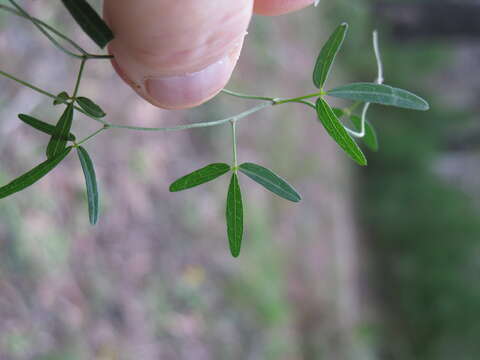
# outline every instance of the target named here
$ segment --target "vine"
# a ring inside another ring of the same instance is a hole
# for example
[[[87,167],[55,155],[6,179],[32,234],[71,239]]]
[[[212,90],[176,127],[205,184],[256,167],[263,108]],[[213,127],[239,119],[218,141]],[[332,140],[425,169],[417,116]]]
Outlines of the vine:
[[[90,224],[97,224],[99,217],[99,195],[94,166],[90,155],[82,145],[109,129],[121,129],[137,131],[166,132],[218,126],[230,124],[232,139],[232,164],[212,163],[175,181],[170,187],[171,192],[183,191],[211,181],[230,172],[231,178],[227,196],[226,213],[227,233],[231,254],[235,257],[239,256],[244,232],[242,195],[239,180],[240,172],[276,195],[293,202],[299,202],[301,197],[298,191],[285,180],[270,170],[257,164],[247,162],[239,164],[237,150],[237,136],[236,129],[240,122],[255,113],[271,107],[292,103],[300,103],[314,110],[316,116],[327,132],[349,157],[362,166],[367,165],[367,159],[355,139],[362,140],[367,147],[374,151],[378,150],[377,136],[372,125],[366,118],[370,104],[379,104],[424,111],[430,109],[427,102],[411,92],[383,84],[383,70],[377,32],[373,32],[373,45],[378,71],[377,79],[371,83],[353,83],[327,90],[325,86],[335,59],[346,37],[348,26],[345,22],[338,26],[321,49],[313,71],[313,84],[317,88],[316,92],[292,98],[279,98],[244,94],[225,89],[221,93],[229,96],[261,102],[259,104],[241,113],[219,120],[168,127],[144,127],[114,124],[105,120],[106,114],[98,104],[84,96],[80,96],[82,78],[89,61],[112,59],[110,54],[90,54],[68,36],[41,20],[32,16],[14,0],[8,0],[12,6],[0,5],[0,9],[29,21],[58,49],[73,58],[80,60],[78,75],[71,95],[65,90],[56,95],[0,69],[0,75],[16,82],[53,100],[53,106],[65,106],[65,110],[56,124],[49,124],[30,115],[19,114],[19,119],[34,128],[51,136],[46,149],[46,160],[26,173],[0,188],[0,200],[32,185],[51,171],[66,158],[74,148],[77,153],[85,176]],[[62,0],[64,5],[88,36],[103,49],[115,36],[101,18],[85,0]],[[99,123],[100,129],[78,141],[72,131],[74,115],[79,112]],[[354,102],[352,106],[343,109],[332,108],[326,100],[326,96],[350,100]],[[355,110],[363,103],[363,108],[358,115]]]

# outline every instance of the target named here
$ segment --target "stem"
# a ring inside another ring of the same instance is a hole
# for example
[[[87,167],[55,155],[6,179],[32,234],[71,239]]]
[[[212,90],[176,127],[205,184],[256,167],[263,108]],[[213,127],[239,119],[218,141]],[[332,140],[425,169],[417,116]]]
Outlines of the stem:
[[[0,70],[0,75],[17,82],[24,86],[29,88],[35,91],[51,98],[56,99],[56,96],[46,91],[35,86],[12,75],[7,73]]]
[[[59,49],[68,55],[77,58],[82,58],[83,55],[76,54],[70,51],[64,47],[56,40],[41,26],[20,6],[13,0],[9,0],[10,3],[26,18],[32,22],[39,31],[43,34]]]
[[[303,100],[321,96],[326,95],[326,92],[322,91],[321,90],[320,92],[309,94],[302,96],[293,98],[285,99],[279,99],[275,100],[275,105],[278,105],[293,102],[299,102]]]
[[[326,92],[322,91],[316,93],[308,94],[303,96],[292,98],[284,99],[267,97],[250,95],[235,92],[227,89],[223,89],[222,92],[228,95],[234,96],[239,98],[255,100],[262,100],[269,101],[273,103],[273,105],[279,105],[292,102],[301,103],[306,103],[303,100],[328,94]]]
[[[79,142],[75,144],[75,146],[79,146],[85,143],[91,139],[96,136],[103,131],[109,128],[107,127],[109,126],[104,126],[85,138],[83,139]]]
[[[232,135],[232,146],[233,160],[233,164],[232,168],[235,173],[237,172],[238,163],[237,156],[237,146],[236,127],[236,120],[232,120],[231,122],[230,120],[231,125]]]
[[[74,100],[77,96],[80,84],[85,66],[87,59],[86,57],[83,57],[81,62],[80,69],[78,74],[74,91],[72,97]]]
[[[177,131],[196,128],[203,128],[217,126],[222,125],[231,121],[238,121],[251,115],[265,108],[274,105],[269,103],[264,103],[257,106],[242,113],[223,119],[215,121],[207,122],[196,123],[171,127],[154,128],[123,125],[117,125],[106,122],[103,123],[109,126],[108,127],[112,128],[133,130],[155,132],[163,132]]]
[[[0,75],[17,82],[22,85],[31,89],[43,95],[53,99],[58,100],[56,95],[44,90],[37,87],[12,75],[8,73],[4,72],[0,70]],[[101,119],[97,118],[94,117],[85,112],[84,110],[77,106],[74,106],[75,109],[80,112],[92,119],[105,125],[108,124],[108,123]],[[68,104],[68,102],[64,100],[63,104]]]
[[[11,13],[15,15],[34,22],[36,24],[41,26],[64,40],[69,43],[78,50],[84,54],[87,54],[87,52],[75,42],[51,26],[39,19],[31,16],[29,17],[18,11],[12,8],[5,5],[0,5],[0,9],[4,10]]]
[[[85,56],[90,59],[110,59],[114,57],[111,55],[100,55],[90,54],[77,43],[61,32],[43,21],[35,17],[31,16],[25,11],[19,11],[15,9],[5,5],[0,5],[0,9],[11,13],[19,17],[29,20],[38,27],[42,27],[47,30],[54,34],[71,45]],[[44,31],[42,32],[56,47],[65,52],[69,55],[79,59],[82,55],[75,54],[67,50],[57,42],[48,34]],[[18,9],[18,5],[14,4]]]

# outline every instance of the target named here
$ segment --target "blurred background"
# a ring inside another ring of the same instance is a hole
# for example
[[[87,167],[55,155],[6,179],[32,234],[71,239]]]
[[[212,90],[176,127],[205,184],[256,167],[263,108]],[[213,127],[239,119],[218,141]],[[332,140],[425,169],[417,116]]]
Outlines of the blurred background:
[[[371,44],[371,30],[379,28],[387,84],[411,90],[430,100],[432,110],[422,113],[373,105],[369,117],[378,130],[381,151],[367,154],[370,166],[361,169],[351,162],[326,134],[310,109],[299,104],[264,110],[239,124],[239,159],[263,164],[290,180],[305,198],[298,206],[276,198],[246,178],[241,179],[246,211],[246,234],[240,259],[230,258],[225,232],[224,211],[228,179],[224,178],[185,193],[169,194],[168,185],[178,177],[211,162],[230,162],[229,127],[223,127],[166,134],[108,130],[86,145],[95,163],[102,194],[102,215],[98,227],[89,226],[82,172],[77,158],[73,155],[39,184],[0,202],[0,360],[155,359],[389,360],[480,359],[480,243],[480,156],[480,128],[477,115],[480,105],[480,4],[475,0],[409,1],[323,0],[320,6],[279,18],[254,17],[240,64],[228,88],[242,92],[279,97],[300,95],[312,90],[311,71],[319,49],[336,25],[345,20],[352,26],[328,86],[358,81],[371,81],[377,76]],[[143,102],[117,78],[108,62],[90,62],[80,93],[96,99],[108,113],[108,121],[120,124],[161,126],[220,119],[253,106],[252,102],[220,96],[204,106],[190,111],[163,111]],[[21,123],[15,116],[22,111],[54,123],[60,113],[49,100],[5,78],[0,78],[0,180],[3,185],[40,162],[48,138]],[[55,93],[72,88],[79,64],[53,48],[28,22],[0,12],[0,68]],[[24,1],[25,8],[87,46],[91,45],[58,2]],[[88,134],[98,126],[87,118],[77,117],[74,126],[79,137]]]

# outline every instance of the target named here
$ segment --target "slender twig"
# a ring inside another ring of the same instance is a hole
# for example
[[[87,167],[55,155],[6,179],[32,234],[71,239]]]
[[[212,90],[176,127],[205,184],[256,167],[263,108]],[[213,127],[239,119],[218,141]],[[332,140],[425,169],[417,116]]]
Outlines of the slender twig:
[[[15,9],[5,5],[0,5],[0,9],[11,13],[15,15],[31,21],[51,32],[62,39],[70,44],[79,51],[85,54],[87,53],[83,48],[74,41],[65,35],[48,24],[37,18],[32,16],[29,17],[20,12]]]
[[[72,57],[79,58],[83,58],[81,57],[87,53],[80,55],[72,52],[64,47],[55,39],[40,25],[19,5],[13,0],[9,0],[9,1],[24,17],[28,19],[36,26],[39,31],[43,34],[59,49],[68,55]]]
[[[272,103],[263,103],[259,105],[246,111],[236,115],[223,119],[215,121],[205,122],[196,123],[183,125],[172,127],[166,127],[156,128],[142,127],[123,125],[118,125],[109,123],[105,123],[108,127],[112,128],[133,130],[155,132],[163,132],[177,131],[198,128],[203,128],[217,126],[225,124],[231,121],[238,121],[247,117],[265,108],[272,106]]]
[[[61,100],[55,95],[32,84],[18,78],[12,75],[1,70],[0,71],[0,75],[1,75],[16,82],[37,92],[43,95],[58,101],[61,101],[61,103],[68,104],[68,100],[63,101]],[[77,106],[74,106],[75,109],[80,112],[92,119],[105,125],[106,123],[104,120],[94,117],[85,112],[84,110]]]
[[[85,143],[91,139],[96,136],[103,131],[109,128],[108,127],[107,125],[103,127],[94,132],[90,135],[83,139],[77,143],[76,142],[75,146],[79,146]]]
[[[232,120],[231,122],[230,120],[231,126],[232,141],[232,145],[233,163],[232,168],[234,172],[237,172],[238,163],[237,156],[237,145],[236,126],[236,120]]]
[[[77,43],[73,40],[61,32],[50,25],[39,19],[30,15],[24,10],[20,8],[22,10],[17,10],[8,6],[4,5],[0,5],[0,9],[11,13],[15,15],[31,21],[35,25],[40,29],[40,27],[52,33],[68,43],[85,56],[90,59],[110,59],[114,57],[112,55],[94,54],[90,54]],[[66,49],[49,35],[46,31],[41,31],[56,47],[65,52],[69,55],[79,59],[82,55],[71,52]],[[15,6],[19,6],[12,3]]]
[[[83,73],[87,59],[86,57],[83,57],[81,63],[79,72],[77,78],[74,90],[72,97],[74,100],[77,96],[78,92]]]
[[[39,93],[51,98],[55,99],[58,98],[54,95],[29,83],[14,76],[1,70],[0,71],[0,75],[12,80]]]

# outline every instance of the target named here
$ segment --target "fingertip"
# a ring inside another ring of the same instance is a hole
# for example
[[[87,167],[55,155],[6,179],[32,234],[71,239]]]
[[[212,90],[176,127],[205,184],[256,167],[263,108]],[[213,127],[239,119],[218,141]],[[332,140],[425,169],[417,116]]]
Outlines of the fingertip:
[[[313,4],[315,0],[255,0],[254,7],[254,11],[256,14],[263,15],[273,16],[286,14],[294,11],[299,10]]]

